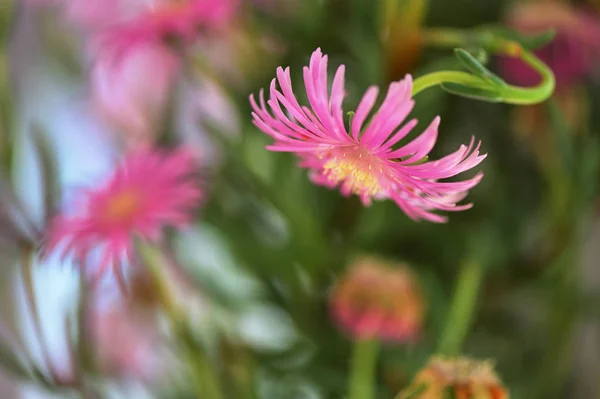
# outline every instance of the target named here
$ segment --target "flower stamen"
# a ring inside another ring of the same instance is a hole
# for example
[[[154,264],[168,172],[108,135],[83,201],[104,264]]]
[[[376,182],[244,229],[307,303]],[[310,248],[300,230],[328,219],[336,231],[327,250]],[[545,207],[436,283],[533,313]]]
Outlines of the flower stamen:
[[[373,172],[373,163],[375,159],[363,149],[359,148],[343,152],[342,157],[334,155],[323,164],[324,173],[332,183],[341,183],[346,189],[355,194],[366,196],[372,196],[382,191],[380,180],[377,175]]]
[[[117,195],[108,202],[105,209],[104,214],[105,219],[112,221],[127,219],[134,215],[136,211],[140,206],[141,200],[139,193],[133,190],[127,190]]]

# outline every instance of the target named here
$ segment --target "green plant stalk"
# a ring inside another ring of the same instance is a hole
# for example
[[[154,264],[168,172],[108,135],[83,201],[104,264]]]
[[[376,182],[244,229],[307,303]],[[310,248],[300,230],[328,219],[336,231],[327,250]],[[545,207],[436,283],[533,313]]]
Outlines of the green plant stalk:
[[[413,85],[412,96],[414,96],[428,88],[440,85],[444,83],[457,83],[470,86],[482,87],[482,81],[475,76],[465,72],[455,71],[440,71],[427,74],[419,77],[414,80]]]
[[[88,311],[91,306],[91,302],[93,299],[89,292],[89,284],[84,273],[80,273],[79,280],[79,289],[80,291],[79,306],[77,310],[77,329],[78,333],[77,348],[77,366],[81,378],[85,370],[96,371],[96,359],[93,350],[90,346],[92,342],[88,326]]]
[[[137,247],[148,269],[158,292],[159,297],[164,310],[171,322],[174,332],[182,340],[180,341],[186,343],[191,347],[186,349],[196,348],[198,346],[190,344],[191,339],[187,331],[185,314],[177,302],[169,284],[168,285],[161,254],[158,249],[138,240]],[[212,369],[209,361],[206,357],[204,351],[200,350],[195,351],[189,350],[185,350],[185,355],[189,365],[198,378],[192,378],[195,385],[195,389],[199,398],[208,399],[223,399],[222,391],[219,386],[218,379]]]
[[[472,260],[467,260],[462,264],[456,285],[450,309],[444,330],[440,339],[438,347],[438,353],[442,355],[455,356],[459,354],[470,327],[472,323],[473,315],[483,276],[482,266],[479,262]]]
[[[551,69],[532,53],[522,47],[519,43],[495,37],[490,34],[465,33],[449,29],[437,29],[426,32],[423,36],[423,43],[443,47],[466,47],[475,44],[499,55],[519,58],[532,68],[538,72],[543,80],[537,86],[526,88],[519,87],[507,84],[497,88],[502,96],[502,102],[519,105],[530,105],[539,103],[548,99],[554,91],[555,85],[555,78]],[[428,88],[445,83],[456,83],[478,88],[490,87],[488,83],[480,78],[465,72],[455,71],[439,71],[416,78],[413,84],[413,96]],[[475,36],[478,40],[473,40]]]
[[[377,358],[379,350],[379,342],[375,339],[357,340],[354,344],[354,351],[351,366],[351,372],[349,382],[349,399],[370,399],[374,398],[375,386],[375,371],[377,362]]]
[[[52,359],[51,359],[43,331],[39,314],[35,292],[33,276],[33,252],[29,249],[24,249],[22,252],[22,261],[21,268],[26,301],[33,324],[33,329],[40,348],[42,359],[50,376],[53,380],[55,375]]]
[[[552,281],[546,289],[548,297],[550,311],[548,315],[548,349],[545,353],[538,369],[537,378],[534,379],[533,390],[528,397],[539,399],[545,399],[560,391],[568,376],[572,359],[573,347],[573,335],[579,318],[575,303],[578,287],[577,280],[579,249],[579,239],[574,239],[566,249],[554,259],[553,265],[549,265],[548,273],[558,272],[559,274],[552,277]]]
[[[12,149],[15,132],[15,122],[13,105],[11,99],[12,86],[10,82],[8,56],[9,41],[11,37],[13,20],[17,5],[15,1],[5,0],[0,3],[0,164],[8,170],[12,164]]]

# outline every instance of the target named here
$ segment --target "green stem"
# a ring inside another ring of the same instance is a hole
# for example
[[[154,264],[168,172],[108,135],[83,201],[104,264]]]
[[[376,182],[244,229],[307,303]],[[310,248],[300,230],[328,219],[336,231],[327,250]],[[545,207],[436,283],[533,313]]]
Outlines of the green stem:
[[[188,359],[192,364],[197,376],[199,376],[200,386],[195,387],[197,390],[201,389],[202,394],[201,398],[212,399],[222,399],[223,397],[217,381],[217,377],[215,374],[209,361],[202,352],[194,354],[193,352],[188,355]],[[197,386],[198,381],[194,382]]]
[[[546,289],[549,310],[548,317],[548,337],[547,349],[537,371],[537,377],[534,381],[533,390],[528,397],[537,399],[548,398],[554,393],[560,391],[567,379],[572,361],[574,336],[578,319],[576,297],[579,289],[577,281],[579,250],[579,239],[575,236],[566,250],[555,259],[556,264],[549,267],[560,268]],[[571,235],[577,235],[573,231]]]
[[[520,105],[529,105],[543,102],[551,96],[555,87],[555,78],[551,69],[532,53],[523,48],[519,43],[499,38],[487,32],[463,32],[450,29],[436,29],[424,33],[423,38],[424,43],[442,47],[467,47],[474,44],[499,55],[519,58],[529,66],[539,73],[542,80],[537,86],[525,88],[506,84],[494,87],[501,96],[503,102]],[[465,72],[455,71],[442,71],[424,75],[414,80],[413,87],[413,96],[428,88],[445,83],[456,83],[478,88],[489,87],[489,83],[483,79]]]
[[[198,378],[192,378],[196,391],[197,397],[205,399],[222,399],[223,397],[219,386],[218,379],[213,370],[208,359],[203,350],[190,350],[193,349],[198,349],[186,326],[186,320],[184,311],[178,304],[168,282],[167,276],[164,272],[164,261],[161,253],[158,249],[139,241],[137,247],[150,273],[156,288],[164,310],[171,322],[174,331],[182,343],[187,344],[188,348],[185,348],[184,352],[190,367]]]
[[[177,324],[184,319],[183,311],[178,305],[174,295],[168,283],[168,279],[164,271],[164,264],[161,253],[157,248],[153,247],[146,243],[139,241],[137,247],[138,250],[149,271],[156,289],[162,305],[165,312],[172,322]]]
[[[483,271],[480,263],[474,260],[470,260],[463,263],[456,285],[454,295],[444,331],[439,342],[438,353],[444,355],[451,356],[455,356],[459,354],[462,346],[472,322],[473,315],[483,275]]]
[[[77,312],[77,324],[78,338],[76,352],[77,350],[77,360],[78,374],[82,377],[85,371],[96,371],[96,359],[93,350],[93,339],[90,333],[88,316],[90,308],[94,306],[95,297],[90,294],[90,289],[88,280],[85,273],[79,273],[79,287],[80,291],[79,306]]]
[[[12,150],[15,131],[15,120],[13,106],[11,99],[11,92],[12,88],[9,76],[8,49],[13,17],[16,7],[16,2],[10,0],[1,2],[0,7],[0,164],[5,168],[9,169],[12,163]]]
[[[23,284],[25,292],[26,300],[32,320],[34,333],[39,344],[42,358],[45,365],[50,376],[53,380],[55,376],[53,365],[43,331],[38,309],[35,291],[33,275],[33,253],[27,249],[22,252],[22,263],[21,268],[22,272]]]
[[[379,347],[379,342],[375,339],[367,339],[363,340],[357,340],[354,345],[354,350],[351,368],[352,366],[349,384],[349,399],[371,399],[374,397],[375,377],[375,371],[377,358]]]
[[[472,86],[481,86],[482,81],[475,76],[465,72],[455,71],[441,71],[439,72],[435,72],[416,78],[413,83],[412,97],[413,97],[425,89],[446,83],[457,83]]]

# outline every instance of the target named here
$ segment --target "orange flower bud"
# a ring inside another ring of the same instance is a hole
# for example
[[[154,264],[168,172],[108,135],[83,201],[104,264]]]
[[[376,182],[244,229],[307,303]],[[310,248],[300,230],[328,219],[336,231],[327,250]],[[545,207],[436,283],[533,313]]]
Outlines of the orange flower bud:
[[[433,357],[424,369],[419,372],[414,379],[412,384],[399,395],[396,399],[443,399],[448,392],[453,398],[460,399],[509,399],[509,394],[495,373],[493,363],[489,361],[479,361],[463,357],[451,359]]]

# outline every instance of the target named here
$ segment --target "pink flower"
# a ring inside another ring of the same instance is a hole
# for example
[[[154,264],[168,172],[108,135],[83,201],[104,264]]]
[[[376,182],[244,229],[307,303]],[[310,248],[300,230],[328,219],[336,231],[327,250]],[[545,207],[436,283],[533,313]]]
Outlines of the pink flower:
[[[513,9],[508,18],[508,24],[520,31],[527,34],[537,34],[553,28],[556,32],[556,36],[553,41],[534,53],[552,69],[555,75],[558,89],[568,88],[589,74],[600,60],[600,21],[591,14],[572,8],[565,4],[543,2],[545,3],[534,3],[520,4]],[[512,58],[502,58],[500,65],[501,71],[509,82],[524,86],[533,86],[539,83],[540,79],[538,74],[520,60]]]
[[[127,133],[127,138],[131,138],[137,144],[148,144],[153,141],[157,128],[161,123],[164,109],[179,69],[179,61],[176,56],[162,45],[150,44],[132,50],[128,56],[122,60],[119,65],[115,66],[112,57],[100,54],[93,66],[91,77],[93,103],[97,111],[110,123],[118,129]]]
[[[106,32],[106,42],[108,47],[115,51],[118,56],[132,48],[149,43],[165,43],[168,39],[188,44],[194,41],[201,32],[209,32],[221,28],[233,18],[237,4],[237,0],[184,0],[180,1],[164,0],[155,0],[141,13],[135,17],[124,21]]]
[[[147,11],[149,3],[144,0],[62,0],[64,10],[68,20],[74,23],[88,32],[96,32],[99,30],[112,27],[119,23],[133,18],[142,13]]]
[[[408,268],[401,264],[389,264],[375,258],[364,257],[356,260],[334,289],[331,296],[330,304],[333,317],[340,327],[356,339],[363,339],[380,338],[388,341],[403,342],[414,340],[420,331],[425,312],[425,304],[417,282]]]
[[[72,254],[75,261],[85,267],[89,267],[91,256],[99,256],[95,276],[98,277],[111,268],[119,273],[123,262],[131,259],[133,249],[133,237],[137,236],[145,240],[156,242],[160,239],[162,229],[167,226],[184,227],[190,220],[192,211],[199,203],[202,193],[197,182],[191,178],[195,168],[195,163],[188,152],[180,149],[170,153],[146,150],[128,155],[105,183],[81,193],[77,200],[81,200],[73,215],[58,215],[51,224],[46,239],[44,256],[61,248],[61,257]]]
[[[447,219],[432,212],[436,210],[457,211],[471,208],[471,204],[457,205],[482,178],[482,172],[468,180],[457,182],[442,182],[438,180],[452,177],[477,165],[484,159],[486,155],[479,155],[480,144],[474,145],[474,138],[468,146],[463,145],[455,152],[436,161],[422,162],[436,142],[439,118],[435,118],[420,136],[403,146],[395,148],[396,144],[410,133],[417,123],[414,118],[400,127],[412,110],[414,103],[411,99],[412,81],[408,74],[404,80],[392,83],[380,108],[372,117],[369,123],[365,123],[377,99],[378,87],[370,87],[363,97],[350,123],[350,134],[344,125],[342,104],[344,96],[344,65],[339,67],[334,77],[330,97],[328,93],[327,57],[318,48],[312,55],[309,66],[304,68],[304,81],[310,108],[299,104],[292,89],[289,69],[277,68],[277,78],[271,82],[269,101],[265,102],[263,90],[260,94],[260,107],[252,95],[250,98],[255,126],[275,139],[274,144],[267,146],[268,150],[297,153],[301,160],[300,166],[310,169],[312,180],[317,184],[332,188],[340,185],[343,195],[357,194],[365,205],[369,205],[373,199],[392,199],[413,220],[424,219],[435,222],[443,222]],[[281,90],[276,89],[277,80]]]

